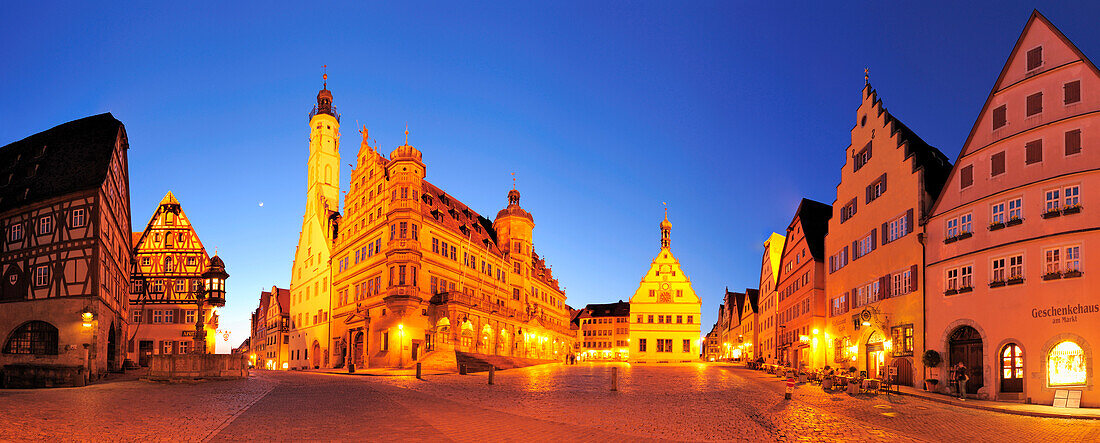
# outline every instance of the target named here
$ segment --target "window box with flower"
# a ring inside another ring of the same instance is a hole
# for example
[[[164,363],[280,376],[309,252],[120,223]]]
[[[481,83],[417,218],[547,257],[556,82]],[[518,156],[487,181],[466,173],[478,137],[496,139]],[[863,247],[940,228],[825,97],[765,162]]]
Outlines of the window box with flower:
[[[1054,271],[1056,272],[1049,272],[1044,274],[1042,278],[1045,281],[1060,279],[1062,278],[1062,274],[1059,272]]]
[[[1021,284],[1024,282],[1024,278],[1020,277],[1015,277],[1017,278],[1011,278],[1005,281],[1006,286],[1007,285],[1014,285]]]
[[[1081,277],[1083,273],[1079,270],[1070,270],[1072,271],[1067,271],[1061,276],[1064,278],[1074,278]]]
[[[958,293],[966,293],[974,291],[972,286],[963,286],[958,289]]]
[[[1044,219],[1048,219],[1061,216],[1061,210],[1057,209],[1053,209],[1045,212],[1040,216]]]
[[[1006,224],[1002,222],[996,222],[990,224],[988,229],[991,231],[999,230],[1005,228]]]
[[[1015,217],[1010,219],[1005,223],[1006,227],[1009,227],[1021,224],[1023,223],[1023,218],[1017,217]]]
[[[991,288],[1002,287],[1006,285],[1006,281],[1004,280],[994,280],[989,282],[989,287]]]
[[[1081,211],[1081,207],[1078,203],[1074,205],[1067,206],[1062,209],[1062,211],[1063,215],[1067,215],[1080,213]]]
[[[956,289],[948,289],[944,291],[944,295],[946,296],[955,295],[959,293],[960,292]]]

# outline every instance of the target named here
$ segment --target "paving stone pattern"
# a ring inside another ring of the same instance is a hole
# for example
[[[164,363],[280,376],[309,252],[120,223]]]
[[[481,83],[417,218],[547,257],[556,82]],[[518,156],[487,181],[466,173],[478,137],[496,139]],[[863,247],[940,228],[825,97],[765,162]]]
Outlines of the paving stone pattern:
[[[496,372],[494,385],[487,385],[487,374],[427,376],[424,381],[409,377],[367,377],[319,373],[257,371],[248,380],[170,385],[138,381],[121,381],[80,388],[0,391],[0,426],[6,431],[2,440],[240,441],[339,440],[372,441],[623,441],[662,440],[805,441],[1100,441],[1100,421],[1028,417],[961,408],[911,397],[863,396],[824,392],[812,384],[797,387],[793,400],[783,400],[784,383],[777,377],[730,366],[695,364],[671,366],[588,364],[569,366],[557,364]],[[619,391],[609,391],[611,367],[619,367]]]

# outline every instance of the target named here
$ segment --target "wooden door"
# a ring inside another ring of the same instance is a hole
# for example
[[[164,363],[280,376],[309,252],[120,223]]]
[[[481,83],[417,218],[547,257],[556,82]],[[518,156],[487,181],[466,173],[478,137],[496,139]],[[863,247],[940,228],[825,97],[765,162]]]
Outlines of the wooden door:
[[[148,367],[154,347],[154,342],[149,340],[143,340],[139,342],[139,365],[143,367]]]
[[[968,325],[959,328],[953,333],[949,342],[950,348],[949,352],[951,367],[955,366],[960,360],[966,366],[969,379],[966,385],[966,393],[971,394],[976,394],[979,388],[984,385],[983,374],[983,344],[980,334]]]
[[[1022,349],[1017,345],[1013,343],[1005,346],[1001,352],[1001,392],[1008,393],[1019,393],[1023,392],[1023,360]]]
[[[353,355],[352,360],[355,364],[356,368],[360,368],[363,367],[363,360],[364,336],[363,331],[355,332],[355,336],[352,348]]]

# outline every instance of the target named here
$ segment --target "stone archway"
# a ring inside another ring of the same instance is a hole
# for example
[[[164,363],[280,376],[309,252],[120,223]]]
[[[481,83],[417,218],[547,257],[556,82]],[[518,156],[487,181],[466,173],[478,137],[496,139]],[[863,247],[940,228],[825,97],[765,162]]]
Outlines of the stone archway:
[[[321,348],[319,342],[316,340],[314,340],[311,347],[311,365],[313,369],[319,369],[321,362]]]
[[[108,372],[113,372],[121,370],[120,362],[117,361],[118,357],[119,340],[118,336],[119,332],[114,323],[113,320],[109,328],[107,342],[107,368]]]
[[[1097,377],[1093,376],[1095,368],[1093,362],[1093,351],[1089,342],[1079,335],[1071,333],[1059,333],[1045,342],[1041,349],[1043,366],[1041,370],[1043,374],[1044,384],[1050,387],[1051,383],[1050,364],[1051,354],[1055,347],[1064,342],[1071,342],[1080,349],[1086,375],[1085,380],[1085,388],[1091,390],[1095,388],[1094,382]]]
[[[965,325],[956,328],[948,338],[948,367],[952,368],[960,362],[966,366],[969,378],[965,387],[967,394],[978,394],[978,389],[984,386],[984,379],[983,356],[984,352],[982,335],[973,327]]]

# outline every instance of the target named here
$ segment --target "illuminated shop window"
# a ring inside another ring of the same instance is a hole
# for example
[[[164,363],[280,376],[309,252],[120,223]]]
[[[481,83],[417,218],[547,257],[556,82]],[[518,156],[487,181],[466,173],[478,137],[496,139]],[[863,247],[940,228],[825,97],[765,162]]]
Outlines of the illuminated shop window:
[[[1064,341],[1055,346],[1050,352],[1047,359],[1047,366],[1049,385],[1054,386],[1077,385],[1085,384],[1086,379],[1086,370],[1083,350],[1076,343],[1069,341]]]

